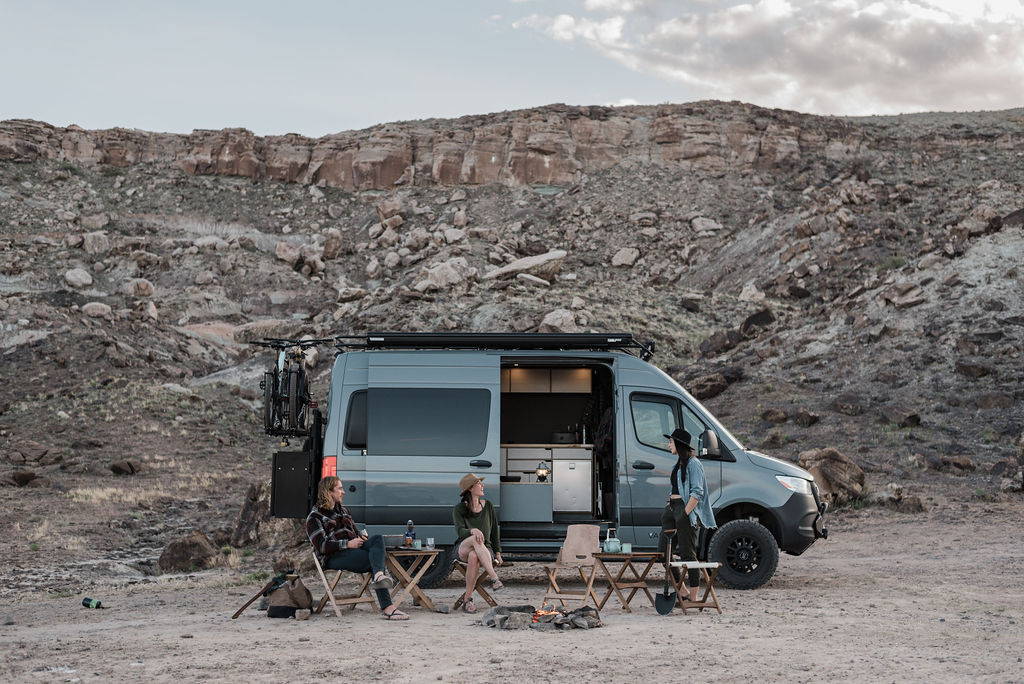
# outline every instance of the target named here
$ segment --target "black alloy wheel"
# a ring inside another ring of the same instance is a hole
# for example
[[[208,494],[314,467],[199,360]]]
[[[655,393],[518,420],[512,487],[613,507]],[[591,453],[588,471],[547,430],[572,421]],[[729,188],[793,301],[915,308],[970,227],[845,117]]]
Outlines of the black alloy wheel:
[[[755,589],[767,583],[775,573],[779,557],[779,549],[775,538],[765,526],[754,520],[742,519],[731,521],[723,525],[716,531],[711,539],[708,554],[709,560],[721,563],[718,578],[723,585],[736,589]]]

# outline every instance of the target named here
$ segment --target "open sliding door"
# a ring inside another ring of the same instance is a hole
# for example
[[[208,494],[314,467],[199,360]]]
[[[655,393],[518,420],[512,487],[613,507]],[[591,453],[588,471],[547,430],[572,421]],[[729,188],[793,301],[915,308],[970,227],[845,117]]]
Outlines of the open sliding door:
[[[370,354],[367,399],[366,518],[372,525],[391,527],[375,531],[398,532],[407,519],[414,520],[419,538],[434,537],[440,545],[455,541],[451,510],[459,501],[458,480],[468,472],[485,477],[486,498],[499,506],[500,441],[500,356],[477,352],[419,352]]]

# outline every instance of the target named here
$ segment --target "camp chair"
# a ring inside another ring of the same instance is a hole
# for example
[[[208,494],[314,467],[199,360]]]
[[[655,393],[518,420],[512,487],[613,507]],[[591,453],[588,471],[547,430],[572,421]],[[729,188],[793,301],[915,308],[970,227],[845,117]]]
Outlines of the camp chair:
[[[473,591],[479,594],[484,601],[490,606],[497,606],[497,603],[482,584],[487,576],[486,572],[483,568],[478,566],[478,573],[474,583]],[[454,563],[454,567],[459,570],[464,579],[468,576],[468,563],[457,559]],[[454,605],[453,610],[457,611],[462,605],[465,599],[465,593],[461,593]],[[470,592],[471,597],[473,592]]]
[[[345,571],[337,570],[332,580],[328,581],[315,550],[311,548],[314,564],[325,589],[325,594],[314,607],[312,613],[319,614],[329,600],[337,617],[341,617],[339,605],[346,605],[351,610],[361,603],[372,603],[376,600],[367,593],[371,578],[371,573],[351,573],[360,577],[361,581],[357,592],[349,595],[336,596],[334,591]]]
[[[592,588],[597,568],[593,554],[599,551],[599,541],[600,527],[596,525],[573,524],[568,526],[566,537],[555,563],[543,566],[549,578],[549,585],[544,597],[545,604],[550,599],[558,600],[564,607],[567,601],[581,601],[584,606],[591,599],[597,611],[600,602]],[[586,587],[583,593],[565,591],[559,586],[557,576],[558,570],[576,570]]]

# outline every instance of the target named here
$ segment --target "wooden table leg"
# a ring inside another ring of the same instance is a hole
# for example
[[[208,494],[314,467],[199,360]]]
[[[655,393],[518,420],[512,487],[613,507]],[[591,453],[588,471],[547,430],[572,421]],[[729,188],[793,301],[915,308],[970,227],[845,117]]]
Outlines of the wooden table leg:
[[[402,585],[402,589],[391,599],[396,608],[407,598],[411,596],[416,599],[425,607],[432,612],[436,612],[436,606],[417,585],[425,573],[434,557],[426,555],[415,557],[409,569],[416,574],[410,575],[395,558],[389,555],[386,559],[389,567]]]
[[[615,589],[615,583],[610,572],[604,562],[599,558],[594,558],[597,564],[602,573],[609,583],[609,588],[602,599],[597,606],[598,610],[602,610]]]

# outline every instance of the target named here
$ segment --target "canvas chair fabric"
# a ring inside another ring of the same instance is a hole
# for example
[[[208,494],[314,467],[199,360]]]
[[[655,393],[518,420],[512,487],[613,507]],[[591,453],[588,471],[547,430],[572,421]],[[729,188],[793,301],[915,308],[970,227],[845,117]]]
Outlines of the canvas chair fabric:
[[[599,610],[599,600],[593,589],[593,585],[597,569],[596,559],[592,556],[600,550],[600,526],[594,525],[577,524],[568,526],[566,536],[555,563],[543,566],[550,582],[544,597],[545,604],[550,599],[559,601],[562,606],[566,606],[566,601],[580,601],[584,606],[589,601],[593,602],[595,610]],[[586,587],[583,592],[564,589],[559,583],[558,574],[560,570],[575,570]]]
[[[325,590],[325,594],[317,603],[312,612],[317,614],[321,612],[329,600],[337,617],[341,617],[340,605],[346,606],[351,610],[361,603],[374,603],[375,599],[369,595],[368,590],[371,579],[371,573],[351,573],[359,577],[360,583],[356,593],[338,596],[334,592],[345,571],[336,569],[334,577],[329,581],[322,567],[315,549],[311,549],[314,564]]]

